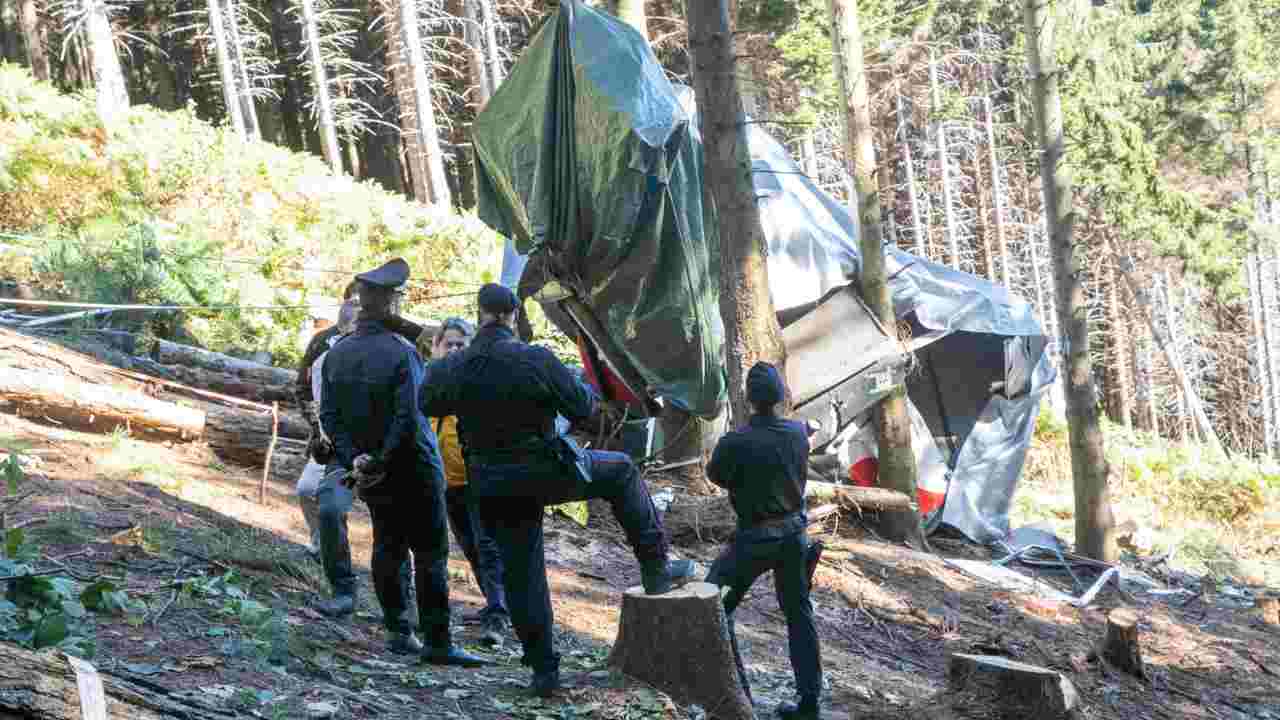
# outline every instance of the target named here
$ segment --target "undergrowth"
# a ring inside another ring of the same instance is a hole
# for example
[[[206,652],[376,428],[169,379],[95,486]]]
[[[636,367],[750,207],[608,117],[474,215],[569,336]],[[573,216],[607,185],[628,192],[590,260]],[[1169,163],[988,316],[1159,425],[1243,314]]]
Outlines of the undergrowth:
[[[1221,457],[1203,445],[1174,442],[1144,431],[1127,429],[1103,420],[1113,510],[1118,524],[1132,523],[1121,535],[1127,547],[1149,554],[1169,553],[1181,566],[1200,572],[1258,579],[1259,574],[1280,583],[1280,558],[1272,540],[1280,526],[1280,466],[1241,456]],[[1074,535],[1074,507],[1067,422],[1043,407],[1037,424],[1022,481],[1014,500],[1012,526],[1039,521],[1048,522],[1060,536],[1070,540]]]

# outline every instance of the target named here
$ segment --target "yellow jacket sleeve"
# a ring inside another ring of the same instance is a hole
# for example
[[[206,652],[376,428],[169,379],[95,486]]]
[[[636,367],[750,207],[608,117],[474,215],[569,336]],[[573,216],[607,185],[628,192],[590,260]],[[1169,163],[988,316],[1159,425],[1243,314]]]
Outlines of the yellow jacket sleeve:
[[[465,464],[457,432],[457,417],[451,416],[445,418],[441,421],[436,421],[439,428],[437,432],[438,442],[444,466],[444,471],[447,488],[462,487],[467,481]]]

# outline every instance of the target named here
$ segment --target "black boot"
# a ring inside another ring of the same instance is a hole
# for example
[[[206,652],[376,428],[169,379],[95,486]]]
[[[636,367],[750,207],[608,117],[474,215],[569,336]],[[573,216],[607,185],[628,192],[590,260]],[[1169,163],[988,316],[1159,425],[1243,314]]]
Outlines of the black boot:
[[[560,689],[560,679],[558,669],[542,672],[535,672],[530,687],[532,694],[538,697],[545,698],[549,698],[553,696],[556,691]]]
[[[818,720],[820,715],[817,698],[810,696],[800,698],[799,704],[788,702],[784,703],[778,707],[778,716],[784,720]]]
[[[320,603],[318,609],[322,614],[332,618],[344,617],[350,615],[354,612],[356,602],[353,594],[339,594],[329,600]]]
[[[493,661],[471,654],[455,646],[450,646],[442,648],[428,646],[423,649],[420,656],[420,662],[430,664],[466,667],[471,668],[492,665]]]
[[[647,595],[656,595],[663,594],[685,584],[694,576],[695,566],[692,560],[665,561],[646,563],[642,565],[642,584]]]
[[[407,655],[412,655],[421,653],[423,649],[421,641],[411,632],[399,632],[389,631],[387,635],[387,647],[388,651],[396,654]]]

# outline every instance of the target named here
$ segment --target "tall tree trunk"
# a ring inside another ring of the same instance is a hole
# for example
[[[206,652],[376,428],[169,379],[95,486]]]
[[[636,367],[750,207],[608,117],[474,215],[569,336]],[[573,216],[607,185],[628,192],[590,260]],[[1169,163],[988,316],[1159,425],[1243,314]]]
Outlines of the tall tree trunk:
[[[108,8],[102,0],[83,0],[86,14],[85,25],[85,35],[92,58],[93,75],[96,91],[96,102],[98,115],[109,128],[129,106],[129,96],[119,59],[114,46],[114,37],[108,15]]]
[[[1250,253],[1246,260],[1246,279],[1250,310],[1250,378],[1252,386],[1258,388],[1258,405],[1262,420],[1262,448],[1265,455],[1269,457],[1274,456],[1272,442],[1274,421],[1270,399],[1271,390],[1268,373],[1264,369],[1267,364],[1265,359],[1268,352],[1264,339],[1262,315],[1261,288],[1258,257],[1256,253]]]
[[[1011,286],[1010,256],[1004,221],[1004,189],[1000,175],[1000,167],[994,129],[994,114],[989,96],[984,96],[983,101],[985,121],[985,130],[989,161],[990,185],[993,202],[992,224],[995,230],[1000,271],[999,277],[1001,284],[1007,288]]]
[[[25,43],[28,62],[36,79],[47,82],[52,79],[48,50],[48,33],[47,24],[35,0],[20,0],[19,10],[20,22]]]
[[[403,150],[403,166],[412,197],[423,202],[428,197],[427,182],[428,173],[424,154],[418,150],[419,138],[412,76],[404,59],[405,55],[398,0],[384,0],[384,13],[386,28],[387,65],[395,92]]]
[[[303,149],[302,133],[299,121],[301,104],[296,58],[301,45],[301,25],[288,19],[288,0],[271,0],[271,33],[276,55],[276,73],[282,77],[283,91],[280,96],[281,125],[283,129],[284,145],[298,151]]]
[[[251,138],[261,138],[261,131],[252,94],[244,45],[239,34],[239,17],[234,0],[226,0],[226,13],[230,29],[230,46],[234,54],[234,63],[237,73],[237,97],[239,109],[243,116],[247,135]]]
[[[960,269],[960,251],[954,214],[949,153],[944,120],[936,119],[935,124],[936,143],[941,177],[945,224],[944,228],[948,258],[951,268]],[[941,90],[937,75],[937,63],[935,55],[931,51],[929,61],[929,73],[932,99],[929,113],[936,118],[941,105]]]
[[[609,11],[616,16],[637,30],[644,38],[648,41],[647,17],[644,0],[609,0]]]
[[[323,156],[335,175],[341,175],[343,170],[343,159],[338,142],[336,124],[333,112],[330,91],[322,54],[318,27],[313,0],[300,0],[303,14],[303,39],[306,44],[313,88],[317,125],[320,136]]]
[[[842,115],[846,161],[853,178],[857,197],[862,261],[860,284],[865,302],[885,328],[897,328],[886,276],[879,188],[875,177],[876,163],[867,79],[863,62],[863,41],[855,0],[829,0],[838,86],[844,103]],[[917,498],[917,473],[905,387],[899,387],[878,404],[875,412],[878,440],[879,485],[902,492],[910,498]],[[923,546],[923,536],[918,514],[913,511],[885,512],[885,530],[891,539]]]
[[[1138,331],[1134,341],[1133,358],[1135,381],[1135,394],[1138,424],[1141,428],[1157,434],[1159,430],[1157,415],[1155,408],[1152,378],[1152,365],[1151,338],[1148,330],[1144,328]]]
[[[486,62],[488,68],[489,80],[492,91],[496,92],[505,77],[497,35],[498,27],[498,17],[494,4],[497,0],[475,0],[478,4],[483,22],[483,29],[485,41]]]
[[[1108,318],[1111,352],[1110,362],[1114,380],[1112,384],[1112,406],[1116,421],[1128,429],[1132,429],[1132,395],[1128,364],[1132,354],[1128,347],[1130,340],[1130,330],[1124,322],[1125,314],[1122,309],[1120,279],[1113,262],[1108,265],[1107,299],[1108,303]]]
[[[487,62],[486,51],[485,15],[481,5],[481,0],[464,0],[463,6],[464,18],[463,28],[464,42],[472,78],[476,91],[476,103],[477,113],[483,110],[492,96],[494,89]]]
[[[420,201],[448,207],[451,201],[435,117],[431,86],[421,41],[417,10],[417,0],[398,0],[400,11],[400,26],[404,56],[403,65],[408,72],[413,90],[413,101],[417,124],[417,149],[422,154],[426,172],[426,197],[416,198]]]
[[[1109,472],[1092,379],[1086,296],[1082,280],[1085,269],[1083,248],[1077,248],[1073,236],[1072,182],[1062,159],[1064,151],[1063,122],[1056,51],[1053,10],[1049,0],[1023,0],[1027,38],[1026,53],[1033,81],[1036,134],[1040,145],[1040,171],[1057,283],[1058,315],[1066,337],[1064,380],[1071,449],[1075,499],[1076,543],[1081,554],[1110,563],[1116,560],[1115,527],[1109,491]]]
[[[236,74],[232,64],[231,55],[226,36],[224,14],[217,0],[208,0],[208,19],[214,40],[223,97],[227,115],[237,135],[243,137],[246,131],[243,114],[239,111]]]
[[[903,105],[901,93],[895,93],[895,106],[898,128],[902,135],[902,153],[907,182],[909,209],[911,215],[915,254],[922,259],[928,259],[928,231],[923,222],[920,210],[920,199],[917,185],[910,131]]]
[[[721,270],[719,279],[721,315],[725,326],[725,349],[733,423],[744,423],[751,413],[745,394],[745,378],[750,367],[760,360],[774,363],[785,376],[786,353],[770,293],[764,235],[754,189],[745,115],[737,78],[734,39],[730,29],[728,0],[705,0],[688,6],[688,32],[697,104],[702,120],[708,201],[714,204],[719,220]],[[790,407],[789,393],[785,406]]]
[[[1275,283],[1274,264],[1274,254],[1269,259],[1265,253],[1258,256],[1257,275],[1260,290],[1259,294],[1261,330],[1260,338],[1263,350],[1263,362],[1264,386],[1268,389],[1263,403],[1268,406],[1269,413],[1272,420],[1271,433],[1267,439],[1267,446],[1274,451],[1278,445],[1277,440],[1280,435],[1280,388],[1278,388],[1277,368],[1280,364],[1277,360],[1275,351],[1273,326],[1275,315],[1270,299],[1274,292]]]
[[[981,235],[981,248],[984,274],[993,283],[998,282],[996,264],[992,238],[991,225],[988,219],[983,179],[983,163],[981,154],[976,147],[972,157],[973,163],[974,195],[977,206],[977,212],[975,220],[975,231]]]

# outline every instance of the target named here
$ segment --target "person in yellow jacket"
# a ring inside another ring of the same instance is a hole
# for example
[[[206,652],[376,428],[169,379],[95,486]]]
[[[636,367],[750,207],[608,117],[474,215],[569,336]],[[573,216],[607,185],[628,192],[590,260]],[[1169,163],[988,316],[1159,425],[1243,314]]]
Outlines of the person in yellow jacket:
[[[503,567],[500,551],[492,536],[483,530],[474,503],[467,500],[466,485],[467,481],[466,468],[457,432],[457,417],[432,418],[444,466],[446,485],[446,507],[453,534],[469,563],[485,598],[485,607],[477,614],[464,620],[481,624],[481,640],[488,645],[499,645],[509,624],[509,616],[503,583]],[[435,360],[467,347],[473,334],[472,326],[465,320],[454,317],[445,321],[434,335],[428,330],[418,338],[418,350],[424,357]]]

